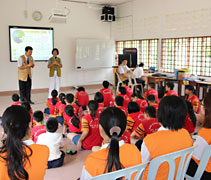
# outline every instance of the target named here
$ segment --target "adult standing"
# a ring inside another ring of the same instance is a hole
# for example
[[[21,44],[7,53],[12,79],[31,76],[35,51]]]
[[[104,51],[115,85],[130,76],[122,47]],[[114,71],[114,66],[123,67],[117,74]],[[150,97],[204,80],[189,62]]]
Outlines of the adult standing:
[[[31,46],[27,46],[26,48],[25,46],[25,54],[19,57],[18,62],[18,71],[19,89],[21,101],[26,100],[31,104],[33,104],[35,103],[31,101],[31,93],[32,77],[31,68],[34,68],[35,65],[34,62],[32,55],[33,48]]]
[[[56,48],[55,47],[52,51],[52,55],[54,55],[49,59],[48,64],[50,80],[49,90],[49,94],[48,97],[51,98],[51,93],[53,89],[56,89],[59,94],[60,84],[61,71],[62,65],[61,60],[58,56],[59,54],[59,50]]]

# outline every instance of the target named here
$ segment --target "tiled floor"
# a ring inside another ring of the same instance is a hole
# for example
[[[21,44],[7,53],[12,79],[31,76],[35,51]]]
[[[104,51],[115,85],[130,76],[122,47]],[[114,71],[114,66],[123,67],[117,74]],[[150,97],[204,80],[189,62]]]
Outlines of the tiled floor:
[[[80,177],[80,175],[82,168],[84,162],[87,156],[91,151],[79,151],[76,155],[72,156],[70,155],[66,155],[65,159],[64,164],[62,167],[48,170],[46,172],[45,180],[67,180],[65,179],[71,180],[75,180]],[[35,103],[32,107],[33,111],[39,110],[43,110],[45,108],[46,100],[48,96],[47,92],[42,92],[44,93],[36,93],[32,94],[32,99]],[[12,93],[10,96],[0,96],[0,116],[1,116],[5,109],[12,103],[11,97]],[[90,99],[93,99],[94,94],[102,87],[100,86],[91,86],[87,88],[86,87],[88,93],[90,97]],[[70,91],[65,90],[64,93],[66,93],[70,92],[74,94],[75,94],[76,90],[71,89]],[[65,140],[66,144],[71,147],[73,148],[74,147],[70,143]],[[2,130],[0,127],[0,135],[2,134]],[[0,138],[1,140],[1,135]]]

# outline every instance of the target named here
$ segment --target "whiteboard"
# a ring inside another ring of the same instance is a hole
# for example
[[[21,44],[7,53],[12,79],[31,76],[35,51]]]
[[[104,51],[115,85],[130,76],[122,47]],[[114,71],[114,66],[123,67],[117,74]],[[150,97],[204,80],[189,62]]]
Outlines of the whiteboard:
[[[79,70],[89,69],[106,68],[110,68],[113,66],[115,58],[115,42],[112,40],[106,40],[86,39],[78,39],[76,43],[76,57],[75,68]]]

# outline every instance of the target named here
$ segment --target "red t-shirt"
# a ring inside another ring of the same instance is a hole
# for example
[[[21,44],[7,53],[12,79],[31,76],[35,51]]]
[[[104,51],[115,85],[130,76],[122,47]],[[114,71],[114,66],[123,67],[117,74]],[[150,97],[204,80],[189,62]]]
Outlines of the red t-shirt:
[[[101,113],[104,109],[104,104],[102,103],[98,103],[98,107],[97,114],[98,112],[100,116]]]
[[[155,108],[157,113],[159,105],[158,104],[154,104],[150,106],[156,107]]]
[[[64,119],[69,119],[69,117],[65,112],[65,107],[68,105],[64,105],[63,107],[63,104],[60,108],[60,112],[62,112],[62,115]],[[76,104],[74,104],[70,106],[74,107],[73,108],[75,116],[79,117],[78,116],[78,112],[79,108]]]
[[[119,94],[116,96],[119,96],[123,97],[124,100],[123,105],[125,108],[128,108],[128,103],[130,102],[130,98],[126,95]]]
[[[198,115],[200,112],[200,102],[199,98],[195,95],[192,95],[192,96],[185,99],[186,100],[190,102],[191,102],[192,105],[194,110],[197,109],[196,112]]]
[[[143,128],[144,126],[145,136],[152,133],[157,132],[157,131],[160,127],[161,126],[157,120],[156,118],[154,118],[147,120],[143,120],[142,122]]]
[[[89,101],[89,97],[87,93],[88,92],[82,91],[76,93],[76,97],[78,100],[78,104],[81,106],[87,106]]]
[[[58,115],[59,113],[59,109],[57,109],[57,104],[55,105],[50,104],[49,111],[50,114],[53,115]]]
[[[75,127],[72,123],[72,120],[73,118],[67,115],[66,116],[67,119],[64,119],[64,124],[67,125],[68,125],[68,130],[71,132],[77,133],[81,132],[81,123],[79,123],[79,128]]]
[[[178,96],[177,92],[173,90],[171,90],[167,92],[164,96],[169,96],[173,95]]]
[[[19,101],[12,103],[11,106],[16,105],[21,105],[20,101]]]
[[[125,113],[126,117],[128,113],[127,108],[126,108],[123,106],[118,106],[116,107],[120,109]]]
[[[112,90],[109,88],[104,88],[100,90],[100,93],[102,93],[104,97],[104,106],[109,107],[113,106],[114,103],[113,94]]]
[[[195,128],[192,121],[189,116],[189,114],[187,114],[185,121],[185,123],[183,127],[185,129],[191,134],[192,133],[195,131]]]
[[[64,114],[66,105],[65,104],[61,104],[59,108],[60,115],[61,114],[64,118]]]
[[[83,148],[88,150],[92,149],[93,146],[101,146],[103,140],[100,134],[99,129],[99,115],[97,114],[96,118],[93,120],[90,114],[86,114],[88,115],[83,116],[82,121],[82,132],[88,129],[89,131],[88,135],[86,137],[82,142],[82,144]]]
[[[40,126],[36,126],[31,129],[31,133],[32,139],[36,144],[37,140],[37,139],[40,134],[46,133],[45,125],[38,125]]]
[[[129,98],[131,98],[131,96],[133,93],[132,89],[128,86],[124,87],[126,88],[126,93]]]
[[[151,94],[155,96],[155,102],[158,103],[159,102],[158,97],[158,91],[154,89],[149,89],[151,90],[146,91],[144,95],[145,100],[150,94],[151,96]]]
[[[140,108],[140,111],[144,113],[145,108],[149,106],[148,105],[147,101],[143,99],[140,99],[135,102],[139,105]]]
[[[132,131],[133,132],[144,119],[144,114],[140,111],[138,112],[129,114],[127,118],[127,129]]]
[[[51,107],[49,106],[52,105],[52,98],[48,98],[46,106],[47,108]],[[57,97],[56,96],[57,102],[59,102],[59,98]]]

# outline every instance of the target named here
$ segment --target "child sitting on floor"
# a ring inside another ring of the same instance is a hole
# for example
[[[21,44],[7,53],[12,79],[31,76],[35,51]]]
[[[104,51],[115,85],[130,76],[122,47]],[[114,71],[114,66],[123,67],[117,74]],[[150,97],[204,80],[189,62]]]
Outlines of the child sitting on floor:
[[[44,113],[46,113],[46,114],[50,114],[49,110],[50,106],[52,104],[52,98],[56,98],[57,101],[59,101],[59,98],[57,97],[58,96],[58,93],[57,90],[54,89],[54,90],[52,90],[51,94],[52,98],[48,98],[47,103],[46,103],[46,108],[44,109]]]
[[[102,94],[103,93],[97,92],[94,97],[94,100],[98,103],[98,107],[97,114],[98,112],[100,116],[100,114],[104,109],[104,105],[103,101],[104,103],[104,98]]]
[[[141,93],[133,93],[131,97],[132,101],[137,103],[139,105],[140,109],[140,111],[144,113],[145,108],[149,105],[148,104],[146,100],[139,94]]]
[[[109,82],[107,81],[103,81],[103,89],[100,90],[100,93],[102,93],[104,97],[104,106],[106,107],[110,107],[114,105],[114,102],[112,89],[109,88]]]
[[[18,94],[13,94],[11,98],[12,98],[13,102],[11,105],[11,106],[14,105],[21,105],[20,101],[18,100],[20,99]]]
[[[65,154],[64,152],[59,149],[63,146],[63,140],[62,133],[60,133],[56,132],[58,128],[58,121],[54,118],[49,118],[47,122],[46,123],[46,128],[47,132],[42,134],[38,136],[37,143],[38,144],[45,145],[49,147],[50,153],[48,161],[48,169],[53,168],[59,167],[63,165]]]
[[[128,108],[128,103],[130,102],[130,98],[127,96],[126,92],[126,88],[125,87],[121,87],[120,85],[119,90],[119,94],[116,96],[119,96],[123,97],[124,100],[123,105],[125,108]]]
[[[150,82],[148,85],[148,89],[145,93],[144,96],[145,100],[149,95],[154,95],[155,97],[155,103],[158,103],[159,102],[158,97],[158,92],[159,91],[155,90],[155,83]]]
[[[118,95],[115,99],[115,106],[123,111],[125,113],[126,117],[128,113],[127,108],[126,109],[123,105],[124,101],[123,97],[119,96]]]
[[[145,118],[139,125],[135,130],[135,131],[132,132],[131,137],[131,143],[136,145],[139,150],[141,149],[141,145],[143,141],[142,141],[145,136],[152,133],[156,132],[160,127],[160,125],[156,118],[156,109],[152,106],[147,106],[144,113],[144,118]]]
[[[155,107],[156,111],[158,110],[158,106],[159,106],[155,101],[155,96],[151,94],[152,95],[147,96],[146,101],[148,102],[149,106],[151,106]]]
[[[89,97],[87,93],[86,91],[85,93],[85,88],[84,87],[80,87],[76,90],[79,91],[75,94],[75,98],[79,106],[82,107],[83,110],[86,110],[86,106],[87,106],[89,101]]]
[[[31,133],[32,139],[36,144],[38,136],[42,134],[42,133],[46,133],[45,125],[42,124],[43,118],[44,120],[43,112],[41,111],[35,111],[33,114],[33,119],[35,123],[35,126],[32,128]]]
[[[173,90],[174,88],[174,83],[172,82],[167,82],[165,88],[165,89],[166,92],[164,96],[168,96],[173,95],[178,96],[177,92]]]
[[[55,117],[59,114],[59,110],[57,108],[57,102],[58,102],[56,98],[52,98],[51,101],[50,107],[49,108],[49,112],[51,117]]]

